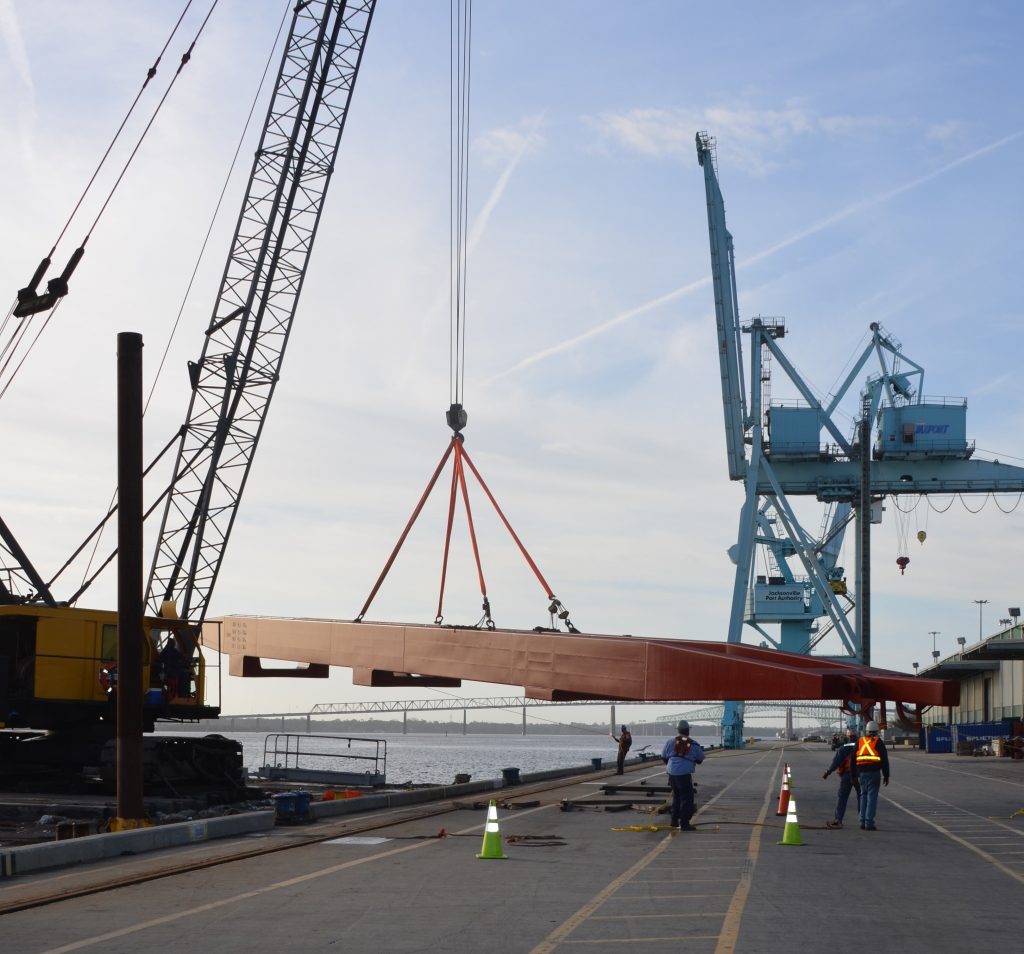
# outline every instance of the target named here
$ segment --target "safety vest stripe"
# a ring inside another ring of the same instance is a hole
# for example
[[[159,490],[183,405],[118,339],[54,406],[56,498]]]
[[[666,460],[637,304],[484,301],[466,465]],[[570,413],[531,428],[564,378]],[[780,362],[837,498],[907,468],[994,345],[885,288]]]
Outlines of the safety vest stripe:
[[[870,764],[881,762],[881,758],[877,751],[876,747],[878,739],[863,736],[860,740],[856,756],[857,765]]]

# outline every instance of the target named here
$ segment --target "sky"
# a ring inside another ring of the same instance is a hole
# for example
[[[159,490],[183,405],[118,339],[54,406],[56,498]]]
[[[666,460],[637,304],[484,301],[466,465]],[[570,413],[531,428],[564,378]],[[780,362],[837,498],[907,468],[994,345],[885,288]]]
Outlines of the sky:
[[[978,457],[1024,465],[1023,413],[1018,389],[1020,221],[1024,218],[1024,74],[1018,50],[1024,14],[1015,4],[932,2],[702,4],[653,0],[627,5],[606,0],[476,0],[473,23],[465,394],[467,449],[552,588],[583,632],[725,640],[733,575],[726,551],[735,541],[743,488],[727,479],[703,178],[692,143],[698,129],[716,136],[720,179],[736,249],[741,317],[785,316],[785,352],[821,395],[833,390],[879,321],[926,370],[927,395],[965,398]],[[448,441],[449,239],[449,4],[438,0],[379,0],[282,373],[212,602],[211,612],[348,619],[357,615]],[[168,340],[287,2],[222,0],[92,237],[68,295],[0,403],[6,462],[0,474],[0,512],[43,573],[53,573],[105,513],[114,487],[116,333],[141,332],[148,389],[168,348],[146,417],[147,459],[171,437],[188,408],[186,362],[199,356],[258,131],[251,128],[173,339]],[[62,228],[184,4],[0,0],[0,197],[0,282],[13,300]],[[924,501],[900,526],[891,505],[873,535],[873,663],[899,671],[955,650],[955,637],[993,633],[1009,607],[1022,604],[1023,508],[1015,498]],[[437,602],[445,500],[436,493],[367,615],[377,620],[432,622]],[[474,505],[493,617],[500,628],[548,625],[547,597],[478,493]],[[399,697],[354,686],[340,668],[326,681],[221,679],[224,712],[307,711],[312,703]],[[458,521],[445,603],[446,622],[476,623],[481,603],[464,524]],[[190,10],[109,167],[118,171],[209,6]],[[112,181],[89,196],[55,256],[59,268],[82,237]],[[89,592],[89,605],[115,605],[111,573]],[[465,684],[463,696],[509,695],[508,687]],[[619,719],[634,721],[660,710],[619,705]],[[813,502],[801,511],[811,529],[820,521]],[[772,399],[792,397],[778,374]]]

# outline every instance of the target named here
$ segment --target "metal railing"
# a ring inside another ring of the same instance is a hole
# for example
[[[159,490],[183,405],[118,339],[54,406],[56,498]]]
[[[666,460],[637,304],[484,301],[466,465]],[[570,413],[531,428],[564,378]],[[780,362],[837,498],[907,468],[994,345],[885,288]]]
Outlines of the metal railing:
[[[264,745],[263,765],[257,773],[261,779],[331,784],[359,785],[372,787],[384,785],[386,781],[387,744],[385,740],[360,737],[287,733],[275,733],[267,736]]]

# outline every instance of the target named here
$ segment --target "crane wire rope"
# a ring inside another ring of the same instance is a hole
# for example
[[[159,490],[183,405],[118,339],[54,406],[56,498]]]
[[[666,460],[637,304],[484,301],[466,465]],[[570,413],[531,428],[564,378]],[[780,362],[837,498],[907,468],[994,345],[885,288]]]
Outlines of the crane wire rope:
[[[285,7],[241,132],[207,228],[168,337],[143,408],[143,417],[147,412],[155,392],[180,325],[181,320],[217,220],[240,154],[268,76],[287,21],[289,9]],[[79,554],[95,535],[95,542],[84,569],[80,586],[76,593],[76,598],[81,595],[111,561],[116,554],[116,548],[95,574],[90,577],[91,568],[100,544],[105,525],[117,510],[116,502],[117,492],[115,488],[108,506],[106,516],[55,576],[54,581]],[[180,438],[180,430],[172,438],[146,471],[147,474],[165,453],[170,446]],[[144,516],[149,516],[157,504],[164,499],[171,488],[169,486]]]
[[[89,239],[103,216],[183,70],[191,60],[192,53],[220,0],[212,0],[211,6],[199,27],[191,43],[181,58],[177,69],[121,169],[80,245],[72,255],[60,278],[51,281],[49,288],[55,283],[60,283],[60,292],[47,292],[57,296],[47,310],[47,316],[13,371],[9,370],[18,347],[25,337],[32,319],[37,312],[28,312],[13,333],[10,340],[0,353],[4,360],[0,367],[0,381],[7,376],[0,391],[0,400],[6,395],[7,391],[53,316],[67,289],[67,282],[83,256]],[[114,144],[112,141],[57,240],[64,235]],[[27,289],[33,297],[35,288],[49,266],[53,251],[43,259]],[[170,43],[181,22],[180,17],[164,48]],[[114,139],[115,142],[128,118],[127,114]],[[47,295],[37,296],[42,303],[47,301]],[[143,90],[151,77],[147,74],[147,78],[143,85]],[[189,0],[182,17],[193,0]],[[8,317],[16,311],[13,305]],[[150,69],[155,76],[155,65]],[[134,110],[134,102],[128,115]]]
[[[451,406],[463,406],[465,375],[465,353],[467,306],[469,147],[469,118],[471,83],[472,0],[450,0],[450,114],[449,118],[450,154],[450,297],[449,357],[450,401]]]
[[[45,259],[51,260],[70,225],[85,199],[139,102],[148,84],[155,76],[163,56],[173,39],[193,1],[187,0],[184,8],[163,46],[152,65],[148,70],[144,81],[92,174]],[[15,304],[12,304],[0,326],[0,338],[6,333],[7,325],[14,312]],[[10,344],[3,351],[6,352]]]
[[[449,390],[450,405],[445,417],[453,435],[400,536],[355,620],[362,622],[432,491],[450,456],[454,460],[448,499],[448,511],[435,625],[444,623],[443,604],[457,496],[462,496],[482,600],[483,615],[474,626],[495,629],[484,576],[465,476],[467,465],[545,592],[553,631],[561,620],[569,632],[578,632],[569,618],[569,612],[555,595],[506,517],[464,448],[463,430],[467,423],[464,400],[467,299],[469,135],[469,115],[471,82],[472,0],[450,0],[449,185]]]

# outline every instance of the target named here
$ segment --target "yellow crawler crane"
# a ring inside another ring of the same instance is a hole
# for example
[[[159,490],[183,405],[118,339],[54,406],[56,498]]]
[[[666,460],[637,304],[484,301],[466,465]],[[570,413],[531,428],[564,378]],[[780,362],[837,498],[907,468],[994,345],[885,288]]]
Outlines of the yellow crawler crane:
[[[164,450],[178,445],[172,475],[149,512],[162,503],[163,515],[146,589],[147,616],[143,631],[144,731],[152,732],[157,722],[215,718],[220,708],[209,703],[200,634],[281,367],[338,150],[376,0],[304,0],[291,6],[292,20],[216,301],[203,334],[201,354],[188,364],[188,408],[185,420]],[[0,723],[0,774],[32,786],[45,774],[113,779],[117,670],[117,618],[114,612],[78,608],[83,595],[112,557],[70,595],[57,596],[56,581],[88,547],[90,536],[52,579],[45,579],[0,514]],[[215,736],[183,738],[149,736],[145,742],[147,792],[160,785],[174,795],[187,778],[204,786],[244,787],[240,744]],[[58,240],[17,295],[13,341],[0,341],[0,354],[38,336],[30,323],[45,324],[68,291],[68,281],[83,259],[88,234],[62,273],[39,290],[57,247],[82,204],[81,199]],[[192,57],[195,40],[183,57],[175,79]],[[112,517],[111,509],[93,535]]]

